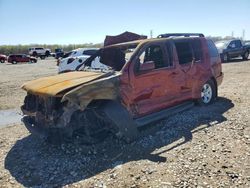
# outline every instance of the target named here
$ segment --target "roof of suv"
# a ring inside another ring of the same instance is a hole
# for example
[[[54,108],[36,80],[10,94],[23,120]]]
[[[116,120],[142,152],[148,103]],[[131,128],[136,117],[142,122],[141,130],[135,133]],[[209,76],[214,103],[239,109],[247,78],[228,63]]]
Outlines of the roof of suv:
[[[106,47],[113,47],[117,46],[115,47],[126,45],[136,45],[145,43],[150,42],[159,42],[173,39],[177,40],[185,38],[191,39],[196,38],[206,38],[204,37],[199,37],[191,36],[193,37],[177,36],[172,36],[174,37],[170,37],[164,38],[165,37],[159,38],[155,38],[147,39],[137,40],[128,42],[120,43],[108,46]]]

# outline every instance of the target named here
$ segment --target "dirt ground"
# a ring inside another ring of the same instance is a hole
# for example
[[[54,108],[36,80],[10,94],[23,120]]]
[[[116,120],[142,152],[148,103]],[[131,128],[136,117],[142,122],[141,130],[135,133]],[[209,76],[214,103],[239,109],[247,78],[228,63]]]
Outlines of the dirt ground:
[[[111,187],[115,188],[120,187],[244,187],[250,187],[250,68],[250,61],[240,61],[236,60],[222,65],[225,76],[223,83],[219,88],[219,99],[213,104],[206,107],[195,106],[191,109],[168,118],[150,126],[145,130],[141,132],[141,137],[135,142],[131,144],[125,144],[114,138],[110,137],[103,142],[92,146],[87,146],[77,142],[73,144],[64,144],[60,146],[50,146],[42,140],[29,134],[23,125],[13,125],[0,129],[0,187]],[[0,104],[2,109],[13,108],[18,108],[22,102],[25,93],[19,89],[21,84],[25,81],[35,78],[56,73],[55,62],[43,60],[36,64],[18,65],[0,65],[1,77]]]
[[[0,110],[3,109],[19,108],[22,103],[23,103],[23,99],[26,94],[26,92],[20,89],[21,85],[25,82],[37,78],[50,75],[57,74],[57,70],[56,61],[54,58],[47,58],[49,59],[41,60],[39,59],[37,63],[31,64],[26,63],[24,64],[13,64],[7,63],[1,64],[0,62]]]

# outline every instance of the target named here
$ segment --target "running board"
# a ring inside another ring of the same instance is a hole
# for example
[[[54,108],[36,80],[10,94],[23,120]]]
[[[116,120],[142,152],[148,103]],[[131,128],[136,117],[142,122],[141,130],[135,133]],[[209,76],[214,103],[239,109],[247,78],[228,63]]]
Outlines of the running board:
[[[169,117],[169,116],[180,112],[188,109],[194,106],[194,102],[188,101],[189,102],[185,102],[176,106],[171,107],[158,112],[153,113],[137,119],[135,119],[135,121],[138,127],[140,127],[156,121]]]

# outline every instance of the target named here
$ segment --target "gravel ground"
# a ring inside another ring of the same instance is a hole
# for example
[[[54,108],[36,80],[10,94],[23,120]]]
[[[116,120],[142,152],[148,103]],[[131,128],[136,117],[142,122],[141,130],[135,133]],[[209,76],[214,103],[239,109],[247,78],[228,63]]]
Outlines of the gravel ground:
[[[20,89],[21,85],[25,82],[31,80],[41,77],[48,76],[55,74],[57,74],[57,70],[56,61],[54,58],[48,58],[44,60],[42,60],[38,59],[38,62],[33,64],[25,63],[21,63],[13,65],[14,64],[7,63],[3,63],[5,64],[0,63],[0,110],[2,109],[6,109],[19,108],[21,104],[22,105],[26,92]]]
[[[1,187],[87,187],[208,187],[250,187],[250,117],[249,113],[250,99],[250,61],[235,61],[222,65],[225,76],[224,82],[219,89],[219,99],[213,104],[206,107],[200,107],[196,106],[191,109],[150,126],[145,130],[141,132],[141,137],[135,142],[131,144],[125,144],[111,137],[100,143],[93,146],[85,146],[76,140],[74,144],[66,144],[59,146],[50,146],[42,140],[29,134],[27,130],[21,125],[15,125],[0,129],[0,183]],[[9,84],[13,86],[19,85],[19,83]],[[22,79],[25,80],[36,76],[32,76]],[[48,74],[53,73],[53,68]]]

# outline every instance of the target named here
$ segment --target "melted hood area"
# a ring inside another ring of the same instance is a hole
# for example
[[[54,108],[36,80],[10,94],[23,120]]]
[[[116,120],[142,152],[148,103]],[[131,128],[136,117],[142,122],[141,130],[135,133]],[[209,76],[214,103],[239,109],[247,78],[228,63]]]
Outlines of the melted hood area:
[[[73,72],[65,73],[53,76],[45,77],[30,81],[22,85],[22,90],[23,89],[30,93],[38,95],[55,96],[64,91],[67,90],[74,88],[78,86],[103,77],[107,74],[99,72],[90,72],[77,71]]]

